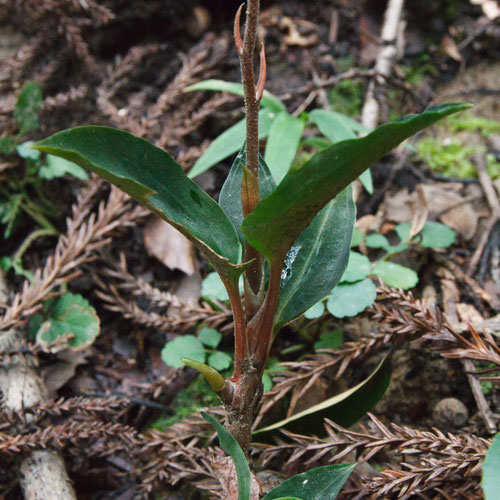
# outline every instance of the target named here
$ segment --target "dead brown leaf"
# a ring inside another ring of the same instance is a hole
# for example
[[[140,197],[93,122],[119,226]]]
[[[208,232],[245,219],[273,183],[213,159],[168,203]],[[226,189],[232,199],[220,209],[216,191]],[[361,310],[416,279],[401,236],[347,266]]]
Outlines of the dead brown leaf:
[[[194,249],[190,241],[186,238],[178,231],[166,222],[158,218],[153,218],[146,226],[143,231],[144,244],[149,254],[155,257],[166,266],[171,269],[178,269],[189,275],[193,274],[196,268],[195,261]]]

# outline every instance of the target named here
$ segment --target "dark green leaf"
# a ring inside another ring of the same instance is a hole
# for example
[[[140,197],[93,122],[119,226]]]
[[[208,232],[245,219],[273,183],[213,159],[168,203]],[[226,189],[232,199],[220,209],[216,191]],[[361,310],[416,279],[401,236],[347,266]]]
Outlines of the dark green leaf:
[[[189,92],[197,90],[222,91],[235,94],[243,97],[244,95],[243,85],[241,83],[231,82],[215,79],[209,79],[194,84],[185,88],[183,92]],[[281,100],[266,90],[265,90],[261,101],[261,105],[277,113],[286,109]]]
[[[327,349],[338,349],[342,345],[343,339],[343,335],[342,330],[339,329],[332,332],[325,332],[321,334],[319,340],[314,343],[314,350]]]
[[[37,130],[39,127],[38,111],[43,101],[42,93],[40,85],[36,82],[32,81],[27,83],[23,86],[19,95],[17,101],[14,111],[14,117],[19,129],[19,135],[23,135],[31,131]]]
[[[188,174],[188,178],[193,178],[207,170],[214,165],[240,150],[245,140],[246,130],[245,118],[225,131],[212,142],[205,152],[196,162]],[[273,121],[276,116],[275,112],[265,108],[259,111],[259,140],[267,137]]]
[[[359,384],[348,390],[281,421],[254,432],[257,441],[267,441],[277,429],[286,429],[292,432],[304,433],[308,435],[324,435],[325,431],[322,425],[324,419],[328,418],[342,426],[347,427],[353,424],[373,408],[378,401],[382,398],[389,385],[392,373],[392,369],[389,357],[386,357],[378,366],[370,376]]]
[[[487,452],[486,457],[482,466],[482,476],[481,485],[485,496],[485,500],[497,500],[500,489],[500,432],[493,439],[491,444]]]
[[[212,425],[216,430],[219,437],[220,446],[230,455],[234,462],[238,481],[238,500],[250,500],[250,496],[251,476],[250,469],[243,451],[233,436],[213,417],[205,412],[201,412],[202,417]]]
[[[292,477],[273,489],[262,500],[278,500],[283,497],[290,498],[296,498],[297,496],[302,500],[334,500],[355,466],[350,464],[336,464],[316,468]]]
[[[39,150],[64,158],[98,174],[119,187],[135,199],[176,228],[195,244],[221,273],[236,276],[241,270],[237,268],[241,250],[237,234],[231,222],[217,203],[212,199],[192,181],[187,178],[180,167],[169,154],[145,140],[126,132],[107,127],[85,126],[60,132],[34,145]]]
[[[243,213],[241,199],[241,186],[243,174],[243,167],[246,161],[246,155],[243,147],[236,157],[234,162],[219,195],[219,203],[235,227],[242,242],[245,241],[241,232],[241,224],[243,220]],[[259,195],[261,199],[267,197],[276,188],[276,184],[263,158],[259,154]]]
[[[275,324],[277,328],[301,314],[327,295],[338,282],[344,271],[348,262],[353,226],[355,218],[355,207],[352,197],[352,192],[350,186],[345,189],[320,212],[294,243],[286,257],[282,273],[280,298],[275,318]]]
[[[16,149],[16,144],[13,138],[9,136],[3,136],[1,137],[0,138],[0,154],[9,155],[13,153]]]
[[[411,115],[381,126],[363,138],[345,140],[335,144],[331,147],[314,155],[312,159],[300,168],[291,170],[272,194],[259,202],[254,211],[248,215],[242,225],[242,231],[248,242],[272,261],[278,260],[284,257],[294,241],[322,208],[367,168],[384,156],[394,147],[411,135],[442,118],[470,106],[466,104],[446,104],[429,108],[421,115]]]
[[[337,318],[350,317],[354,317],[368,307],[375,301],[376,295],[376,286],[369,277],[361,281],[354,283],[342,283],[333,289],[327,301],[327,308],[330,313]]]
[[[299,146],[301,136],[305,124],[303,120],[293,117],[285,110],[278,114],[272,124],[267,141],[264,158],[271,171],[274,179],[278,183],[282,180],[288,171],[294,159]]]
[[[61,338],[68,337],[67,345],[76,349],[81,349],[87,347],[92,344],[99,333],[100,329],[100,321],[95,310],[85,298],[78,294],[66,293],[55,301],[46,312],[45,320],[40,324],[36,334],[36,343],[43,345],[49,345]]]

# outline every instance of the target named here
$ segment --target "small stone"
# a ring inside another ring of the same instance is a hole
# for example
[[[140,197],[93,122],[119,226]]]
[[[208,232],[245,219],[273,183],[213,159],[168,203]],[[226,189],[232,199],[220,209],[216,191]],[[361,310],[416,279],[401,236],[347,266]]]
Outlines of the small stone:
[[[469,416],[468,408],[459,400],[455,398],[445,398],[438,402],[434,408],[433,413],[433,417],[436,424],[440,427],[446,428],[453,427],[461,427],[467,423]]]

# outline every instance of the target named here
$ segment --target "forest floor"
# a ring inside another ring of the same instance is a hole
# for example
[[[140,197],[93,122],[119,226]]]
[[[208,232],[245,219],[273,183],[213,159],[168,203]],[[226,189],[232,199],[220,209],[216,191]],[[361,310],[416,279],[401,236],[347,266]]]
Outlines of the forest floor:
[[[416,136],[372,167],[373,194],[361,189],[357,197],[357,230],[363,237],[356,249],[373,263],[383,260],[388,250],[364,236],[397,245],[399,224],[438,221],[453,232],[453,241],[432,245],[415,243],[390,258],[418,278],[402,292],[386,287],[407,275],[389,276],[379,287],[375,303],[354,317],[336,318],[327,311],[285,327],[274,344],[260,426],[314,405],[366,379],[389,352],[392,359],[392,383],[371,413],[343,434],[327,424],[323,435],[310,420],[298,433],[275,433],[279,446],[257,445],[255,455],[261,479],[268,487],[278,478],[331,462],[367,461],[356,469],[339,498],[407,498],[480,498],[480,463],[500,419],[500,388],[497,380],[481,380],[470,372],[490,369],[490,376],[500,373],[500,138],[500,25],[478,5],[458,0],[436,1],[407,2],[394,71],[376,90],[381,123],[440,102],[471,102],[475,107]],[[30,364],[43,382],[45,402],[29,410],[3,406],[0,418],[0,498],[20,499],[19,456],[44,446],[61,450],[78,498],[124,500],[142,495],[168,499],[221,498],[211,455],[223,455],[206,425],[197,415],[197,407],[219,405],[216,397],[193,369],[167,367],[161,355],[166,342],[213,327],[223,334],[216,352],[231,353],[232,328],[228,305],[204,280],[211,269],[194,250],[108,184],[95,178],[84,181],[71,176],[39,177],[41,163],[14,152],[7,154],[0,141],[0,227],[4,233],[0,249],[0,333],[20,331],[23,341],[14,347],[0,343],[0,388],[12,363]],[[17,143],[38,139],[75,125],[98,124],[125,129],[168,150],[187,172],[215,138],[243,117],[243,100],[235,95],[207,92],[183,93],[186,86],[210,78],[239,82],[239,63],[232,39],[233,1],[144,2],[51,0],[47,2],[5,0],[0,13],[0,139],[15,136]],[[259,35],[267,47],[267,90],[282,99],[291,114],[318,108],[334,110],[360,121],[373,66],[379,52],[385,1],[272,2],[263,0]],[[97,316],[101,331],[92,344],[79,349],[44,348],[35,342],[37,326],[49,316],[47,300],[66,293],[82,295]],[[20,89],[28,82],[39,82],[43,96],[38,126],[21,135],[14,114]],[[227,158],[195,179],[216,200],[233,158]],[[311,153],[306,146],[299,150],[297,161]],[[42,303],[45,317],[35,319]],[[311,124],[303,135],[316,135]]]

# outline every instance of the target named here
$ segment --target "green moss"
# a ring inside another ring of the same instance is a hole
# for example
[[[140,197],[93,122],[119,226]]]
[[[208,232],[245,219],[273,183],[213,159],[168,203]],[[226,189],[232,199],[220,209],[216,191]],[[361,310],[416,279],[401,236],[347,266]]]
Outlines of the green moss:
[[[470,155],[478,151],[478,148],[464,147],[457,138],[445,143],[433,138],[427,137],[417,142],[416,145],[417,154],[431,169],[448,176],[463,178],[471,177],[475,177],[475,168],[469,159]]]
[[[488,120],[490,119],[475,116],[470,113],[461,113],[457,115],[450,116],[449,121],[450,131],[455,132],[467,131],[474,132],[479,132],[482,136],[486,137],[493,133],[500,133],[500,121]]]
[[[196,412],[201,407],[208,407],[220,404],[219,398],[213,391],[204,377],[200,375],[188,386],[177,393],[171,405],[174,411],[174,415],[161,417],[153,423],[151,427],[157,430],[164,431],[166,428]]]
[[[364,83],[362,82],[350,79],[346,79],[339,82],[329,93],[329,100],[334,110],[343,114],[350,116],[355,116],[360,115],[363,103]]]

